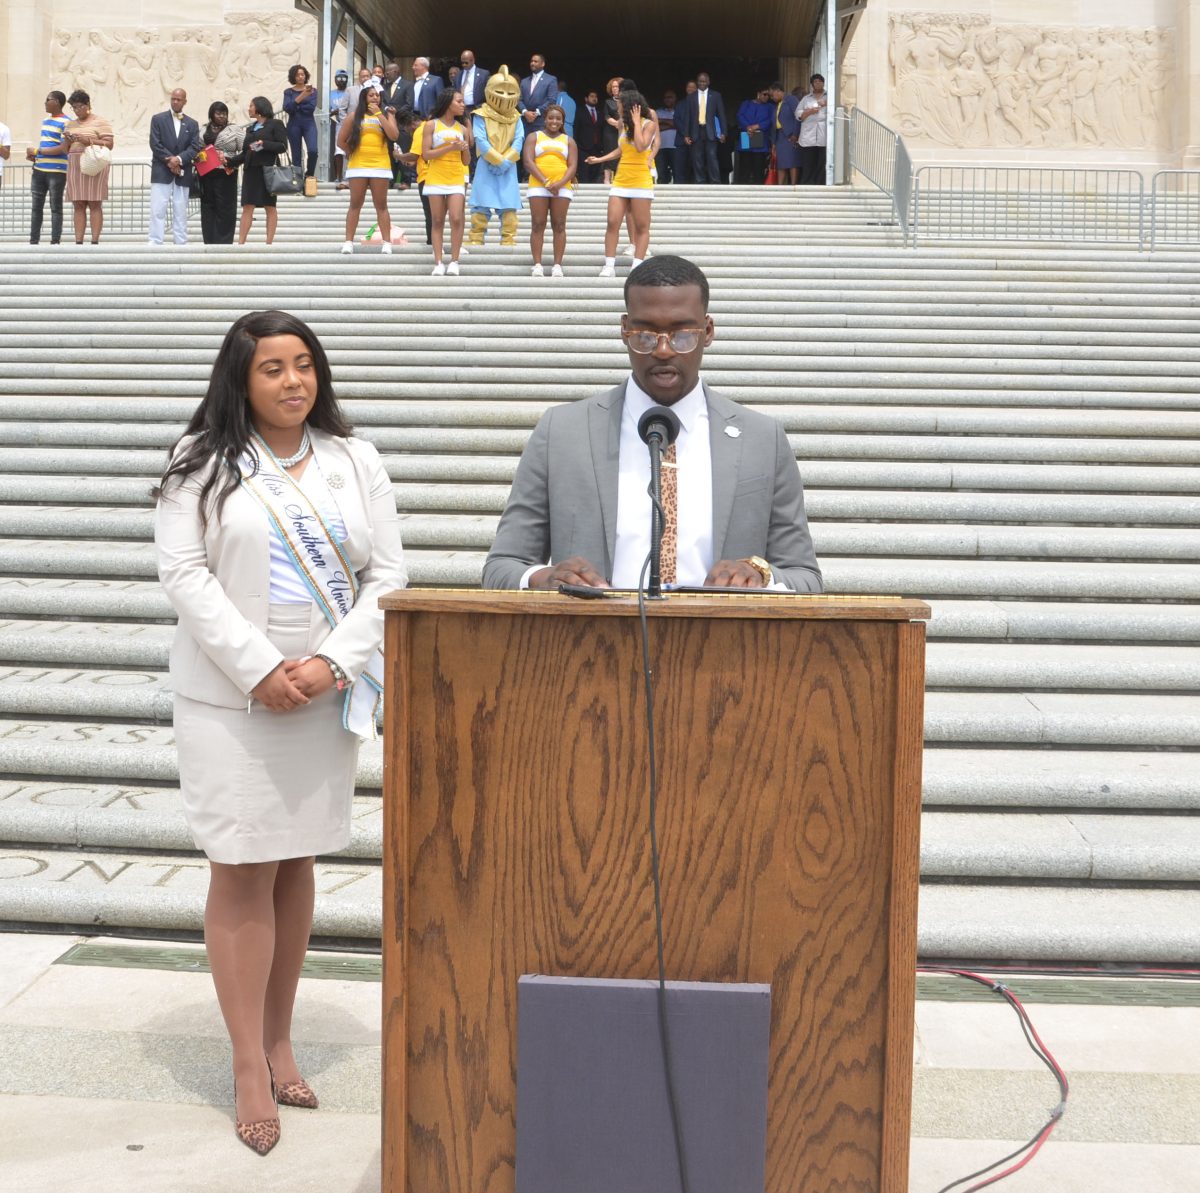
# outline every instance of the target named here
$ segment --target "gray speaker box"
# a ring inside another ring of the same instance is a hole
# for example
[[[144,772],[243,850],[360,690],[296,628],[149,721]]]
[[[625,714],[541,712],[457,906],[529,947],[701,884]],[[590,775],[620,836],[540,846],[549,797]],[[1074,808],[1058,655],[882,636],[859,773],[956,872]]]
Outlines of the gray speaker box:
[[[519,978],[516,1193],[669,1193],[681,1189],[659,1028],[658,985],[654,981],[563,978],[532,975]],[[770,1013],[769,985],[668,982],[666,1001],[675,1084],[691,1193],[762,1193],[764,1181]]]

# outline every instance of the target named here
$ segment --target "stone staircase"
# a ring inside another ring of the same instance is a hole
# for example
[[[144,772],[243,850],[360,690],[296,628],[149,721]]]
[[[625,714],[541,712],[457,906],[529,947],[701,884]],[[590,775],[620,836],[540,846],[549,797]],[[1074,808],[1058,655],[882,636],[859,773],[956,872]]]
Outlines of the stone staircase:
[[[1182,962],[1200,961],[1200,400],[1200,257],[1084,248],[971,245],[902,249],[883,196],[861,191],[665,187],[655,204],[652,248],[689,254],[710,274],[718,338],[705,360],[709,383],[785,422],[802,466],[815,542],[830,592],[904,594],[930,600],[920,950],[925,957]],[[360,432],[380,446],[393,479],[414,583],[475,585],[525,437],[547,404],[583,397],[621,378],[620,283],[598,279],[604,191],[586,187],[571,214],[566,280],[529,279],[526,253],[490,247],[467,258],[460,279],[433,279],[422,248],[338,257],[343,195],[282,201],[277,245],[150,250],[122,240],[77,249],[0,245],[0,923],[102,925],[169,936],[199,928],[206,878],[179,811],[166,670],[172,615],[155,580],[149,486],[202,391],[217,345],[232,319],[245,310],[280,305],[311,322],[330,351],[339,392]],[[380,934],[381,752],[363,750],[353,840],[346,854],[319,860],[317,934],[371,943]],[[421,241],[421,209],[412,193],[393,197],[394,219]]]

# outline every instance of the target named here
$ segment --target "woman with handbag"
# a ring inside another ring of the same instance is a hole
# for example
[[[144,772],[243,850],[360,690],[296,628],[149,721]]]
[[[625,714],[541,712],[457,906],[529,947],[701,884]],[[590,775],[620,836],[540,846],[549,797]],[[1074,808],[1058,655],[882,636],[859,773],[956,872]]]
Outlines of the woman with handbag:
[[[209,106],[207,123],[202,132],[203,149],[196,159],[196,168],[199,178],[202,239],[205,244],[233,244],[237,221],[238,169],[229,163],[241,153],[244,129],[230,125],[228,107],[218,100]]]
[[[90,214],[91,244],[98,244],[103,226],[103,202],[107,200],[114,136],[112,124],[92,112],[90,97],[84,90],[75,90],[67,100],[76,118],[65,126],[64,139],[68,147],[68,167],[65,191],[67,200],[73,204],[75,242],[82,245]]]
[[[203,929],[214,986],[232,1046],[236,1135],[263,1157],[280,1141],[278,1104],[316,1110],[318,1099],[299,1071],[292,1044],[293,1005],[313,923],[315,856],[339,852],[348,846],[360,740],[373,737],[383,680],[381,595],[407,584],[393,485],[374,445],[353,436],[338,406],[326,353],[310,327],[283,311],[244,314],[230,329],[217,356],[206,393],[173,452],[156,494],[155,534],[160,582],[179,618],[170,656],[181,797],[191,834],[211,863]]]
[[[287,135],[284,125],[274,117],[274,109],[267,97],[257,96],[250,101],[247,112],[250,122],[246,130],[242,152],[231,164],[242,164],[241,214],[238,243],[245,245],[257,208],[264,208],[266,213],[266,244],[273,244],[277,226],[276,194],[267,186],[266,171],[276,166],[278,155],[288,149]]]

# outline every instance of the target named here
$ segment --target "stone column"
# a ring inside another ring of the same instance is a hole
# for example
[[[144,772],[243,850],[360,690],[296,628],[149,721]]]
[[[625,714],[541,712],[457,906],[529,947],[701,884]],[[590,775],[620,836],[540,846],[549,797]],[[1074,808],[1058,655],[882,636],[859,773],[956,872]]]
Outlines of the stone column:
[[[12,163],[24,162],[24,146],[36,142],[43,114],[43,98],[53,85],[46,70],[49,54],[51,18],[46,5],[39,0],[0,0],[0,105],[0,118],[11,128],[13,140]]]
[[[1180,121],[1179,137],[1182,148],[1180,169],[1200,169],[1200,0],[1177,0],[1176,22],[1177,28],[1177,69]]]

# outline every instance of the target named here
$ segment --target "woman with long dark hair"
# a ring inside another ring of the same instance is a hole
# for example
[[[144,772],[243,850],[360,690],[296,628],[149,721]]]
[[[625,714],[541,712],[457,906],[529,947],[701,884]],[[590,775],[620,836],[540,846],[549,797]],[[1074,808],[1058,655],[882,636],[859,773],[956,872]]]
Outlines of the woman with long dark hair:
[[[238,240],[239,244],[245,244],[257,207],[266,210],[266,243],[272,245],[277,228],[276,196],[267,189],[264,173],[267,166],[276,164],[279,154],[287,148],[287,133],[282,123],[274,117],[274,109],[267,97],[257,96],[250,101],[247,111],[250,123],[246,129],[242,155],[238,162],[244,162],[241,197],[242,210]]]
[[[277,1104],[316,1109],[318,1100],[299,1072],[291,1038],[294,1001],[313,921],[315,856],[338,852],[348,845],[359,740],[374,735],[382,679],[380,595],[407,584],[392,484],[374,446],[353,436],[336,400],[327,356],[312,329],[288,313],[266,310],[236,320],[219,350],[205,396],[172,453],[156,494],[155,536],[160,582],[179,618],[170,658],[181,796],[190,831],[211,864],[203,931],[216,994],[232,1045],[236,1133],[248,1147],[265,1156],[281,1137]]]
[[[440,93],[430,114],[423,126],[421,154],[427,163],[423,194],[430,201],[432,245],[435,262],[433,275],[457,275],[465,225],[465,193],[470,161],[470,142],[465,128],[459,121],[465,110],[461,92],[446,89]],[[443,262],[444,228],[448,217],[451,235],[450,263]]]
[[[381,89],[368,84],[361,90],[354,114],[338,133],[338,145],[348,155],[345,176],[349,183],[350,198],[345,227],[345,241],[341,251],[344,255],[352,253],[359,217],[369,188],[377,217],[383,253],[392,253],[390,214],[388,208],[388,194],[392,179],[392,167],[388,144],[400,139],[396,113],[381,106]]]
[[[283,108],[288,117],[287,130],[292,163],[297,166],[301,165],[301,148],[303,144],[307,151],[304,164],[306,177],[315,177],[317,162],[317,148],[318,138],[315,114],[318,96],[306,67],[297,63],[291,67],[287,75],[289,86],[284,92]]]
[[[587,159],[590,165],[619,159],[608,201],[604,264],[600,277],[615,277],[616,254],[622,222],[629,219],[633,253],[632,268],[639,266],[647,255],[650,230],[651,206],[654,195],[654,178],[652,167],[658,133],[657,121],[641,92],[621,90],[617,100],[622,122],[622,128],[617,149],[607,155]]]
[[[244,130],[230,124],[228,106],[218,100],[209,106],[207,123],[201,133],[205,155],[212,153],[219,157],[220,165],[199,176],[202,239],[205,244],[233,244],[237,218],[238,166]]]

